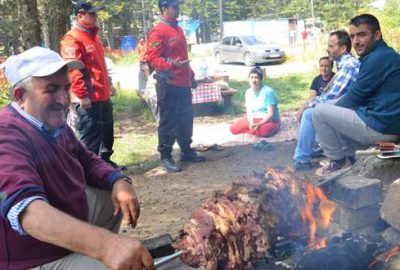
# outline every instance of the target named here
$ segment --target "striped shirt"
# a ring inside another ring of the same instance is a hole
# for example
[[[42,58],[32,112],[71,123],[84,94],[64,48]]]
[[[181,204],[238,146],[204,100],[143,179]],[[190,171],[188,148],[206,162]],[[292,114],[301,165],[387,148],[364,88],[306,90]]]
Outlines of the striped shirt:
[[[349,53],[341,56],[336,62],[338,71],[328,84],[321,95],[309,102],[309,107],[313,107],[319,103],[324,103],[330,100],[336,99],[342,96],[351,86],[355,82],[359,72],[360,62]]]

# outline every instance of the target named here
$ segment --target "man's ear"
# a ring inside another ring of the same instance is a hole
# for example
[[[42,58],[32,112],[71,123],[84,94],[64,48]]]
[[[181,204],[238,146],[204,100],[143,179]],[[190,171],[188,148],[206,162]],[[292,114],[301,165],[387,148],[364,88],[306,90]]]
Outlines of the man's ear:
[[[17,103],[19,106],[22,102],[23,104],[23,99],[24,95],[26,92],[26,90],[22,87],[17,87],[13,89],[13,98]]]
[[[374,37],[376,41],[377,41],[381,39],[382,38],[382,34],[381,30],[377,30],[376,32],[375,30]]]

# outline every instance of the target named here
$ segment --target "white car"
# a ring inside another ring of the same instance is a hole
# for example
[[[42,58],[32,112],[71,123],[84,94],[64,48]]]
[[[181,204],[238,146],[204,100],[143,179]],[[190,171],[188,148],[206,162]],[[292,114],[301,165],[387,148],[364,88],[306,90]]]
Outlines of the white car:
[[[266,43],[262,39],[258,37],[253,35],[247,36],[228,36],[224,37],[220,43],[214,48],[214,54],[216,61],[220,64],[226,62],[239,62],[243,63],[247,66],[254,66],[255,64],[266,63],[281,63],[285,61],[286,57],[285,52],[276,45]]]

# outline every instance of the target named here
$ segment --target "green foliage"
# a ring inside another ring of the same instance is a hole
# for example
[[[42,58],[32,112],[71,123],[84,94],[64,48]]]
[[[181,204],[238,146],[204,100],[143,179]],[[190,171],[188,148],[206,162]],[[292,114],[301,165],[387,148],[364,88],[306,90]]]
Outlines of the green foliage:
[[[391,46],[400,51],[400,2],[397,0],[387,0],[385,9],[379,12],[374,12],[380,21],[381,28],[383,35],[384,40]]]
[[[9,91],[9,85],[7,84],[0,84],[0,109],[2,108],[10,102],[10,98],[8,93]]]

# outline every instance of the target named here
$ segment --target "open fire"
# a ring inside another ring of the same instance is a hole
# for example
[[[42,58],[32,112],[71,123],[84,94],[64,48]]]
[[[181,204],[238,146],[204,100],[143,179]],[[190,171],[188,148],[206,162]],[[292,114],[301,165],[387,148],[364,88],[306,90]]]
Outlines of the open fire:
[[[304,223],[309,224],[309,239],[308,244],[310,249],[317,249],[326,247],[328,238],[326,237],[322,237],[316,240],[317,229],[327,230],[328,227],[331,221],[331,217],[335,210],[335,206],[333,202],[329,200],[323,192],[319,187],[314,187],[311,183],[306,183],[306,203],[304,207],[300,209],[301,217]],[[318,208],[320,217],[315,217],[316,208]]]
[[[189,265],[213,270],[218,269],[335,269],[364,270],[373,259],[376,252],[381,247],[380,240],[362,235],[356,237],[349,234],[342,237],[329,238],[327,230],[335,210],[335,203],[329,200],[321,189],[312,185],[308,180],[289,170],[284,172],[269,168],[264,171],[256,172],[251,176],[240,179],[233,183],[226,186],[224,192],[217,192],[210,198],[204,201],[200,208],[195,211],[180,233],[179,240],[173,245],[177,250],[183,250],[182,261]]]

